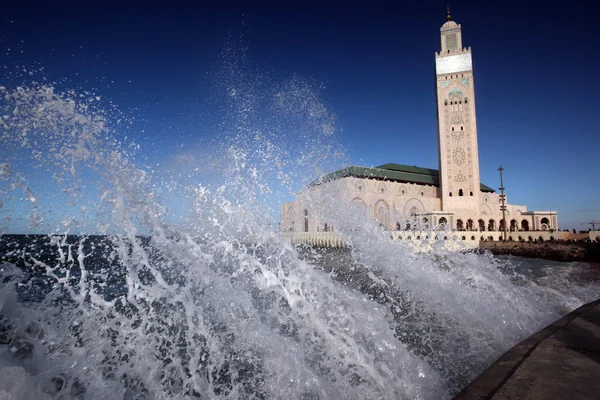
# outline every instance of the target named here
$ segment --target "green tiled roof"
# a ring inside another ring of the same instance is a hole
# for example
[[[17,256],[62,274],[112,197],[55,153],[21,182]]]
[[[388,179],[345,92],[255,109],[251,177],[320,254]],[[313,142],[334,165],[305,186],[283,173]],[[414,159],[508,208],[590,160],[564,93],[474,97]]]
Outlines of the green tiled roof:
[[[439,171],[437,170],[399,164],[390,163],[371,168],[356,166],[350,166],[328,174],[311,183],[314,185],[346,177],[351,177],[381,180],[428,185],[439,186]],[[493,189],[481,183],[479,189],[483,192],[494,192]]]

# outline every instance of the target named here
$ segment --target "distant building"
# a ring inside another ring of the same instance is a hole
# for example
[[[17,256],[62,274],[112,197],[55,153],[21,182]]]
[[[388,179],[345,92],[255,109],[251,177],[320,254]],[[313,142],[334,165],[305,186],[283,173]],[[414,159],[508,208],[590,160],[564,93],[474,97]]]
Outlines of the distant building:
[[[336,193],[337,201],[347,201],[362,207],[367,215],[372,216],[385,230],[401,230],[445,225],[446,229],[455,229],[461,231],[501,232],[505,223],[509,232],[537,230],[541,231],[558,230],[557,211],[527,211],[527,206],[506,204],[506,222],[502,219],[501,196],[480,181],[474,83],[471,48],[463,48],[461,26],[452,20],[449,12],[440,30],[441,51],[435,55],[438,131],[439,170],[390,163],[373,168],[351,166],[326,175],[298,193],[295,200],[281,205],[281,230],[288,232],[311,232],[330,231],[334,229],[320,208],[329,193]],[[527,241],[527,235],[510,234],[515,241],[519,235]],[[480,235],[486,238],[500,239],[497,235]]]

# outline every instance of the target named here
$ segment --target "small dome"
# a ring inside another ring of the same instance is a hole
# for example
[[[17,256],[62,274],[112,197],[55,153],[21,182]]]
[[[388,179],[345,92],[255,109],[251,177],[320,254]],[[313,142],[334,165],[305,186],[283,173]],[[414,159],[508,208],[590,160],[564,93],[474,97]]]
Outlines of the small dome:
[[[442,30],[456,28],[458,27],[458,24],[456,22],[452,21],[447,21],[447,22],[443,24],[441,28]]]

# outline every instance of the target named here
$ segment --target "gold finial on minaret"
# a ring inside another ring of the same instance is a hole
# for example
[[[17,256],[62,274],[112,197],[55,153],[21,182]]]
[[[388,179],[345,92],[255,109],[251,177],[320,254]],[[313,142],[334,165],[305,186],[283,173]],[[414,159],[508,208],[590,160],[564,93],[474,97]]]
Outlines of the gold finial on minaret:
[[[451,16],[449,8],[449,4],[447,7],[447,12],[446,19],[447,21],[451,21]]]

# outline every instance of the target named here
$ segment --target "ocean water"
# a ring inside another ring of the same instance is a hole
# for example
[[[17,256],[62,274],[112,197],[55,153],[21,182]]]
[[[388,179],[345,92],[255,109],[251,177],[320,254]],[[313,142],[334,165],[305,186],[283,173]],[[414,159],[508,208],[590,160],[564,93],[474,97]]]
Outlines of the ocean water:
[[[587,266],[445,251],[441,245],[427,254],[415,254],[351,207],[342,205],[334,192],[318,201],[348,245],[345,249],[294,248],[274,229],[273,204],[278,192],[327,168],[339,151],[334,140],[334,120],[312,85],[296,77],[265,90],[263,78],[259,89],[232,65],[218,78],[230,105],[229,134],[210,157],[208,149],[201,157],[225,161],[211,166],[222,174],[178,184],[138,161],[145,149],[126,140],[120,132],[120,122],[98,104],[97,96],[30,80],[13,87],[0,87],[0,184],[2,225],[7,232],[0,237],[0,397],[18,399],[165,399],[169,398],[428,399],[449,398],[510,347],[581,304],[600,297],[600,285],[584,277]],[[184,216],[174,220],[171,198],[185,199],[187,206],[177,210]],[[37,235],[19,236],[8,228],[20,226]]]
[[[218,252],[199,242],[168,238],[169,246],[181,246],[178,251],[167,251],[151,237],[137,237],[135,242],[116,236],[3,235],[0,239],[2,286],[0,330],[0,362],[4,394],[16,398],[278,398],[289,395],[306,398],[444,398],[459,390],[509,347],[597,294],[598,285],[588,279],[589,265],[476,254],[450,253],[433,257],[414,255],[402,261],[416,271],[411,277],[399,263],[395,273],[365,259],[356,249],[292,248],[273,239],[264,243],[238,242]],[[198,254],[205,256],[213,250],[211,260],[203,267],[198,267]],[[427,280],[432,287],[420,292]],[[191,278],[189,265],[197,265]]]

